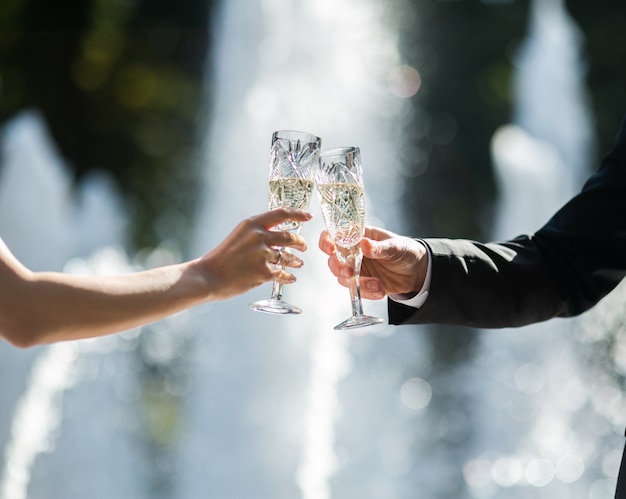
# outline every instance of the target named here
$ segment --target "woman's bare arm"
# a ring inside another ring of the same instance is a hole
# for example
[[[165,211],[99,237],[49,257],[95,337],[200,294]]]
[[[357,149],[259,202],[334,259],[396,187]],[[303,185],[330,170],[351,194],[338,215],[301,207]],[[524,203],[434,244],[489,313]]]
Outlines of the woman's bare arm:
[[[226,299],[239,294],[270,280],[288,283],[296,280],[291,274],[274,266],[277,256],[276,247],[289,247],[301,251],[307,250],[301,235],[269,230],[285,220],[307,221],[312,217],[303,211],[281,208],[244,220],[215,248],[199,258],[186,262],[133,273],[111,276],[83,276],[54,272],[32,272],[19,262],[0,239],[0,335],[19,348],[56,341],[99,336],[125,330],[158,320],[203,302]],[[299,268],[303,263],[298,257],[285,252],[281,264],[290,267]]]

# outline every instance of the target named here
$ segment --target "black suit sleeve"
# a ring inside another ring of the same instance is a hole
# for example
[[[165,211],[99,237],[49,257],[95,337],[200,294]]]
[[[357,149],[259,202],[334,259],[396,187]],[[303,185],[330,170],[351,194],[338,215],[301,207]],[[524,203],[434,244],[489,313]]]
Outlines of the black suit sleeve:
[[[536,234],[520,236],[510,241],[487,243],[465,240],[439,239],[423,239],[432,252],[432,279],[429,297],[419,310],[389,301],[389,319],[392,324],[415,324],[432,323],[462,325],[485,328],[516,327],[553,318],[578,315],[593,306],[620,283],[626,273],[626,118],[619,132],[613,149],[604,159],[599,170],[585,184],[581,192],[567,203]]]

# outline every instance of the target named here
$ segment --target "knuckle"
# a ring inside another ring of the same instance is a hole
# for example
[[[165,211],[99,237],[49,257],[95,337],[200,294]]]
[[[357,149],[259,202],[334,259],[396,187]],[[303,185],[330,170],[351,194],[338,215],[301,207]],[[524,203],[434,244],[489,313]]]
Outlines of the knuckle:
[[[254,231],[257,226],[257,225],[256,221],[252,218],[247,218],[240,222],[240,227],[245,231],[249,232]]]

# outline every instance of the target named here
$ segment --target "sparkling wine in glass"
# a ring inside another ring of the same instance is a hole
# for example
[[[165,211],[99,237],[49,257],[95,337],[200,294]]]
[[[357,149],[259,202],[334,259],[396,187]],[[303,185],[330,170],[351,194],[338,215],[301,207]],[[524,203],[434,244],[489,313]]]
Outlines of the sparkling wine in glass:
[[[316,179],[322,214],[328,232],[336,247],[336,255],[341,262],[349,264],[354,269],[354,276],[348,281],[352,308],[352,316],[334,327],[335,330],[350,329],[378,324],[384,322],[381,318],[365,315],[363,311],[359,279],[363,255],[360,244],[365,228],[365,204],[362,169],[359,147],[343,147],[322,151],[320,158],[320,166]]]
[[[308,210],[315,183],[315,178],[319,165],[319,158],[321,146],[321,139],[311,133],[289,130],[280,130],[273,133],[270,154],[269,177],[269,209],[287,207]],[[250,308],[257,311],[276,314],[299,314],[303,311],[296,306],[283,301],[283,285],[274,281],[271,295],[269,299],[255,302],[250,304]],[[274,227],[273,230],[278,230],[298,233],[301,227],[301,222],[289,221]],[[284,248],[276,248],[283,252],[288,251]]]

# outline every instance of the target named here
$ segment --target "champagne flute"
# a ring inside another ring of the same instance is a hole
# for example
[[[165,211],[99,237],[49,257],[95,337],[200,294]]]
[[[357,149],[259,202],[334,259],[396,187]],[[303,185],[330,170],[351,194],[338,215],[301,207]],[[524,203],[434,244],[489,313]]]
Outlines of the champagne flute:
[[[363,255],[360,245],[365,229],[365,205],[361,159],[359,147],[342,147],[322,151],[320,158],[320,166],[316,179],[322,214],[328,232],[336,247],[336,255],[341,262],[350,264],[354,271],[354,276],[348,281],[352,308],[352,316],[334,327],[335,331],[373,325],[384,322],[381,318],[365,315],[363,311],[359,279]]]
[[[321,146],[321,139],[309,133],[291,130],[280,130],[273,133],[271,146],[269,176],[269,208],[289,207],[307,210],[309,206],[315,182],[315,177],[319,164],[319,157]],[[270,299],[255,302],[250,304],[250,308],[257,311],[276,314],[300,314],[303,310],[282,300],[283,288],[282,283],[274,282]],[[279,225],[271,229],[298,233],[301,227],[301,222],[293,222],[289,221]],[[275,248],[280,252],[289,251],[284,248]]]

